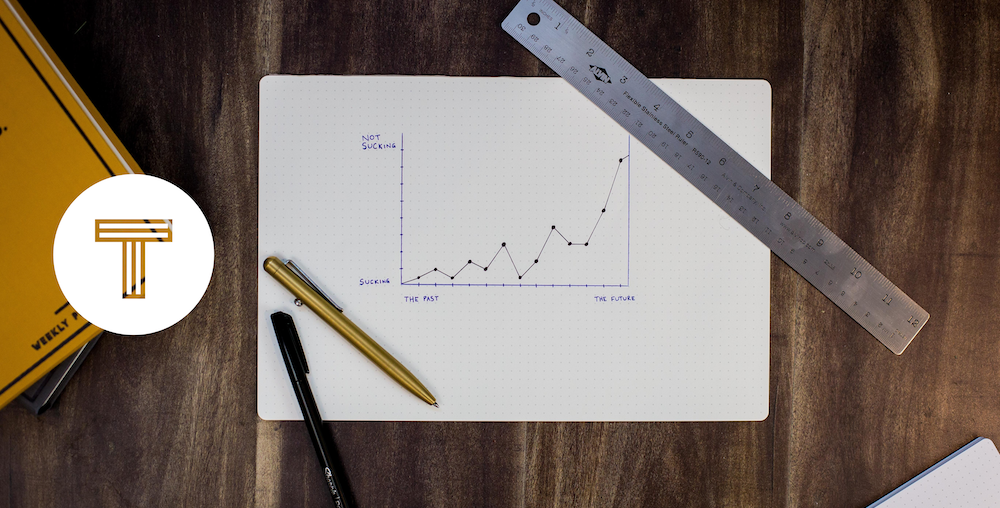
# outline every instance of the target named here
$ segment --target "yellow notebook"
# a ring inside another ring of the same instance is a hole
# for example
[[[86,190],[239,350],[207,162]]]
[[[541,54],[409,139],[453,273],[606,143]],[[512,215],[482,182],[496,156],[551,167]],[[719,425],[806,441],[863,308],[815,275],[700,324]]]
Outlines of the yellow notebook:
[[[0,288],[0,407],[4,406],[101,331],[77,314],[60,291],[53,268],[52,253],[55,232],[63,213],[75,198],[95,182],[116,175],[141,172],[133,160],[18,5],[10,0],[0,0],[0,266],[3,272]]]

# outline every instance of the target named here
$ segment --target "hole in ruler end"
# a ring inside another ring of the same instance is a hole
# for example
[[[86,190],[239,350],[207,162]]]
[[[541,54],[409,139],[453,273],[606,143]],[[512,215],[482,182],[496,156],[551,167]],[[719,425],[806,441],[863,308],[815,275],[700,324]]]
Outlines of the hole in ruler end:
[[[534,26],[539,24],[540,20],[540,18],[539,14],[532,12],[527,17],[527,21],[530,25]]]

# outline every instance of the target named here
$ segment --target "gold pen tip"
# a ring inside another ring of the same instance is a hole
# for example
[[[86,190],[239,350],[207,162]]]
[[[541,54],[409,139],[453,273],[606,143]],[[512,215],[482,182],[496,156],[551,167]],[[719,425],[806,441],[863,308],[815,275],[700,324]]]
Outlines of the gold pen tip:
[[[433,405],[434,407],[439,408],[439,405],[436,401]]]

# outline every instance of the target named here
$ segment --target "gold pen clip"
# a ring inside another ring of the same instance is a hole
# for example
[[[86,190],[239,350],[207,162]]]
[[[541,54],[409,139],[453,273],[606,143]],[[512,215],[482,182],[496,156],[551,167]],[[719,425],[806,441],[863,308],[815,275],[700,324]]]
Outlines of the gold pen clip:
[[[310,287],[335,308],[343,314],[343,308],[336,303],[327,295],[305,274],[303,270],[296,265],[291,259],[285,260],[285,266]],[[294,301],[295,305],[300,307],[304,304],[300,299],[296,298]]]

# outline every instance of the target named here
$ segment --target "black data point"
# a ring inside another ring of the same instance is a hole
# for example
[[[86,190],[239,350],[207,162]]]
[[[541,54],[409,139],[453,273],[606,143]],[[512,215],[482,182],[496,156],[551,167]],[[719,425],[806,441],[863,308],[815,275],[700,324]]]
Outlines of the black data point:
[[[471,258],[468,262],[468,264],[471,264],[472,262]]]
[[[484,271],[487,271],[488,269],[488,267],[484,267]]]
[[[519,276],[519,279],[522,279],[522,276]]]
[[[602,209],[602,211],[600,212],[605,213],[606,211],[606,209]]]
[[[420,279],[421,277],[422,276],[418,276],[417,279]]]
[[[453,276],[449,278],[451,278],[453,281],[454,277],[455,276]]]
[[[570,246],[574,244],[572,242],[568,242],[568,246],[569,244]]]
[[[534,263],[538,263],[538,259],[536,259],[535,258]]]
[[[554,224],[552,227],[553,230],[557,228],[556,227]]]
[[[502,247],[505,247],[506,245],[506,244],[504,241],[502,244]]]
[[[623,158],[620,158],[619,161],[619,163],[623,162]]]
[[[589,244],[589,242],[587,242],[583,245],[588,246]]]
[[[438,269],[436,268],[434,268],[434,271],[438,271]]]

